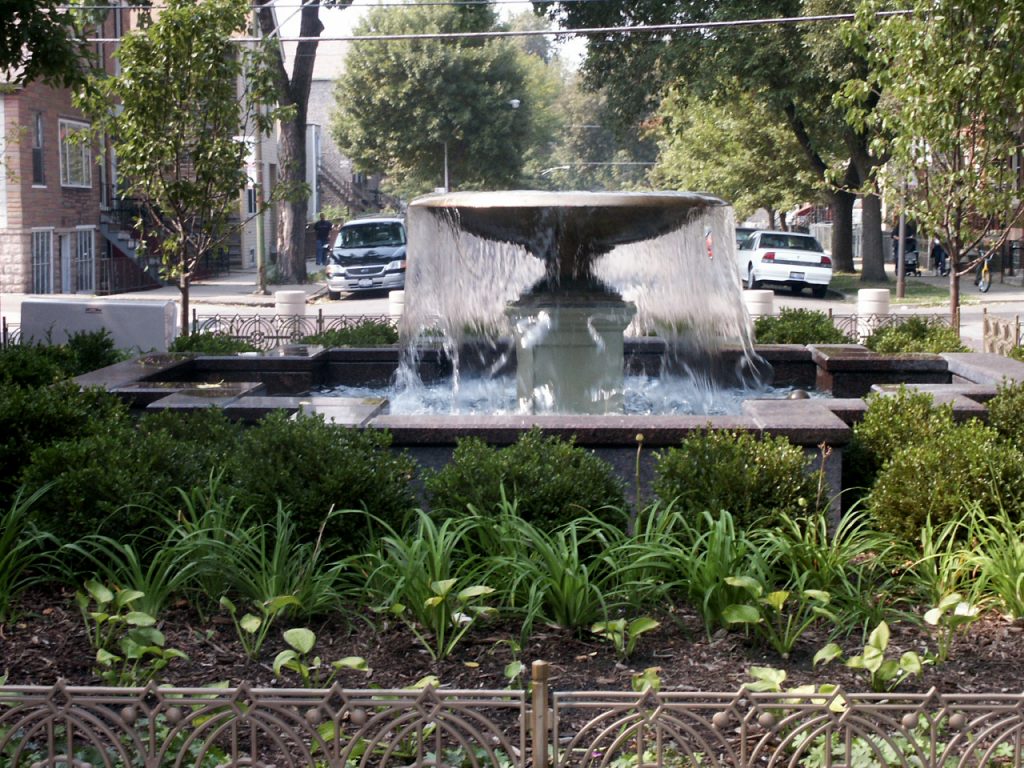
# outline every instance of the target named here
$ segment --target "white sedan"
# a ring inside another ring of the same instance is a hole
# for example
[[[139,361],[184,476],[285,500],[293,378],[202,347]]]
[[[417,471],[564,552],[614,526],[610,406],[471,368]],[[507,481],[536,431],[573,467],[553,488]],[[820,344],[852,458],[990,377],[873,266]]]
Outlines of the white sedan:
[[[826,295],[832,276],[832,260],[814,236],[794,232],[757,230],[748,236],[737,249],[737,264],[740,278],[748,289],[754,289],[766,285],[788,285],[794,293],[798,293],[805,287],[810,287],[814,296],[820,298]]]

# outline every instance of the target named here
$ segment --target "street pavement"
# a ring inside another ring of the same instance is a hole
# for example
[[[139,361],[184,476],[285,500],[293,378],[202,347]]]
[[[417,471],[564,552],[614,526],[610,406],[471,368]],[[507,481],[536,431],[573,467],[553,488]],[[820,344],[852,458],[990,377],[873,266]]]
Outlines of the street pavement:
[[[242,268],[223,275],[196,281],[190,286],[190,304],[198,315],[239,314],[276,314],[278,291],[302,291],[306,294],[307,312],[313,314],[320,312],[329,317],[347,315],[385,315],[390,312],[387,295],[375,294],[370,296],[350,295],[336,301],[328,299],[324,282],[312,280],[304,284],[266,285],[266,293],[258,293],[256,268]],[[970,276],[961,279],[961,338],[972,348],[981,349],[983,308],[993,315],[1010,319],[1024,314],[1024,286],[1010,282],[1011,278],[994,273],[991,290],[983,295],[974,285]],[[832,290],[823,300],[806,295],[794,296],[787,290],[775,290],[773,304],[776,312],[781,308],[802,308],[831,311],[836,315],[857,314],[857,291],[844,295]],[[949,316],[948,298],[926,305],[903,302],[895,297],[896,283],[890,264],[890,311],[895,314],[924,314]],[[98,299],[180,302],[180,293],[176,285],[166,285],[156,289],[114,295]],[[21,304],[26,294],[1,293],[0,298],[0,315],[9,326],[20,324]],[[941,288],[948,287],[948,278],[925,273],[918,277],[906,276],[907,283],[926,282]],[[307,263],[307,272],[314,277],[317,268],[312,260]],[[89,297],[77,294],[66,298],[77,301]]]

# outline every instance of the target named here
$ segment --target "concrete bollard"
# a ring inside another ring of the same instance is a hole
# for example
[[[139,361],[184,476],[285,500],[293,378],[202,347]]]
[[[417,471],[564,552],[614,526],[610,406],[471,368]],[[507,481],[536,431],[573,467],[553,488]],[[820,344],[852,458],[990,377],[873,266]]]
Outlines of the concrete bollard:
[[[405,290],[389,291],[388,298],[388,313],[393,317],[401,317],[404,311],[405,295]]]
[[[888,319],[890,312],[890,289],[860,289],[858,293],[857,308],[857,332],[859,340],[862,344],[872,332]]]
[[[304,291],[300,290],[282,290],[275,292],[275,302],[277,314],[281,316],[306,315],[306,295]]]
[[[768,316],[772,315],[774,311],[773,307],[774,291],[770,290],[744,290],[742,294],[745,305],[750,316],[754,318],[762,316]]]

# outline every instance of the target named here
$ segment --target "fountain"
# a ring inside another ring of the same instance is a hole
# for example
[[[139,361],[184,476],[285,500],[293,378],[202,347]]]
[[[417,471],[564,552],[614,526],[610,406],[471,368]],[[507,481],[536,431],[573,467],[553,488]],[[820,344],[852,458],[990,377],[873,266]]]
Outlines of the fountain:
[[[930,390],[938,400],[952,402],[957,416],[983,415],[985,402],[1004,378],[1024,379],[1024,365],[1000,356],[977,353],[889,356],[873,354],[858,345],[815,347],[788,345],[755,348],[733,261],[732,209],[717,198],[692,193],[589,193],[495,192],[432,195],[413,202],[409,212],[410,248],[403,333],[406,346],[401,366],[397,349],[325,349],[290,344],[266,355],[181,358],[149,355],[79,377],[80,384],[104,386],[138,408],[184,410],[217,405],[235,420],[255,420],[274,409],[316,414],[341,426],[389,430],[395,449],[406,451],[424,467],[443,467],[460,437],[476,436],[492,444],[509,444],[531,427],[574,440],[611,463],[623,478],[647,488],[655,470],[652,450],[672,446],[694,430],[722,428],[785,436],[817,460],[831,452],[826,472],[834,491],[841,487],[841,454],[870,389],[907,383]],[[739,385],[744,392],[755,382],[831,393],[832,399],[746,399],[731,414],[622,412],[624,370],[654,377],[683,373],[709,385]],[[510,371],[515,357],[517,407],[502,411],[398,414],[384,397],[335,397],[323,393],[336,386],[384,388],[398,380],[408,388],[442,380],[455,391],[469,382],[468,370],[492,375]],[[498,340],[512,337],[515,352]]]
[[[744,350],[734,380],[749,384],[765,371],[753,348],[734,268],[732,210],[721,199],[696,193],[606,193],[513,191],[430,195],[413,201],[408,214],[410,240],[407,300],[402,330],[414,352],[425,332],[441,332],[446,352],[456,363],[452,386],[459,387],[459,351],[466,332],[514,338],[519,411],[527,412],[602,414],[622,412],[624,332],[629,326],[635,336],[654,332],[670,340],[672,349],[686,348],[684,363],[691,378],[711,380],[714,363],[726,342]]]

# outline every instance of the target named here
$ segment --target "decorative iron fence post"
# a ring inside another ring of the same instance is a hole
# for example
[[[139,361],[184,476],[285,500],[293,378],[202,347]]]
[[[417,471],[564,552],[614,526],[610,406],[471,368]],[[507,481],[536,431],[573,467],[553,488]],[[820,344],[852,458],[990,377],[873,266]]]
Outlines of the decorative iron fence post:
[[[324,319],[323,308],[319,307],[317,314],[317,331],[316,331],[318,335],[323,333],[325,329],[324,326]]]
[[[533,754],[532,768],[543,768],[549,765],[548,747],[550,735],[549,700],[548,682],[549,678],[549,671],[548,662],[537,660],[532,663],[532,689],[530,731],[530,741]]]

